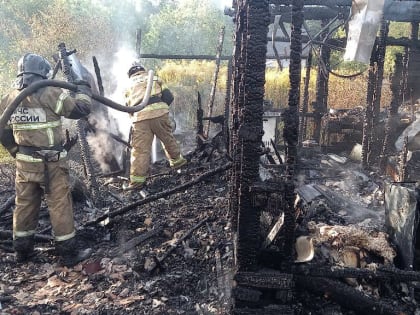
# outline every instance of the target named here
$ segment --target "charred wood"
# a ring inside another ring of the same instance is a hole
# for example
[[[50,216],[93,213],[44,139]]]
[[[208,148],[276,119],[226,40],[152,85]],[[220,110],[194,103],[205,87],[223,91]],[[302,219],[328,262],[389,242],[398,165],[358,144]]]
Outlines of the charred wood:
[[[335,266],[328,267],[317,265],[296,265],[292,267],[291,272],[295,275],[307,275],[312,277],[333,278],[346,278],[369,279],[377,279],[385,281],[390,281],[390,280],[403,282],[420,281],[420,272],[404,270],[392,267],[381,267],[375,270],[356,268],[333,267]]]
[[[312,62],[312,50],[310,50],[306,63],[306,71],[304,83],[304,90],[303,101],[299,114],[300,119],[299,126],[299,144],[302,145],[302,142],[306,139],[307,121],[307,116],[306,115],[308,111],[309,97],[309,87],[310,77]]]
[[[147,271],[152,272],[157,269],[156,268],[160,267],[162,262],[171,255],[172,252],[186,239],[196,230],[201,227],[201,226],[207,222],[208,218],[204,218],[189,230],[181,237],[176,241],[174,245],[173,245],[160,257],[155,257],[154,262],[155,260],[155,264]]]
[[[123,244],[121,248],[119,248],[115,255],[121,255],[130,250],[134,248],[143,242],[152,237],[159,234],[164,229],[160,226],[157,226],[157,227],[140,235],[129,240]]]
[[[94,68],[96,76],[99,91],[99,95],[104,96],[104,89],[102,81],[101,73],[100,72],[100,68],[96,57],[94,56],[93,55],[93,60]]]
[[[292,307],[287,305],[272,305],[274,306],[270,306],[259,308],[252,308],[248,307],[244,308],[236,308],[233,312],[234,315],[276,315],[280,314],[285,315],[294,315],[295,313]]]
[[[233,141],[234,147],[232,153],[234,160],[234,169],[235,173],[233,179],[234,198],[238,200],[237,229],[237,263],[239,270],[251,270],[256,268],[257,253],[260,241],[258,236],[259,226],[259,209],[252,206],[252,197],[249,193],[251,185],[259,179],[259,154],[263,131],[263,113],[265,66],[265,61],[267,49],[267,38],[269,19],[269,10],[268,1],[239,1],[236,20],[241,21],[240,29],[237,33],[236,42],[240,44],[240,55],[236,56],[237,60],[235,67],[237,71],[238,90],[234,92],[243,100],[238,102],[236,115],[238,120]]]
[[[201,150],[204,143],[206,139],[204,132],[203,117],[204,113],[202,107],[201,95],[199,91],[197,97],[198,106],[196,115],[197,117],[197,139],[196,137],[197,143],[197,150]]]
[[[371,141],[372,145],[371,154],[373,155],[370,159],[375,159],[373,156],[378,156],[381,152],[380,143],[383,143],[383,130],[378,128],[379,124],[380,103],[381,101],[382,87],[384,74],[384,70],[385,56],[387,44],[387,37],[389,29],[389,22],[382,20],[381,25],[380,31],[380,35],[378,40],[377,57],[377,70],[375,80],[375,87],[373,102],[372,132],[371,137]]]
[[[95,225],[103,221],[123,214],[131,210],[136,208],[141,205],[157,200],[183,190],[196,184],[214,175],[225,171],[233,165],[231,163],[227,163],[227,164],[223,166],[207,172],[188,182],[170,189],[166,190],[150,196],[146,198],[127,205],[123,207],[109,213],[101,216],[94,220],[85,223],[85,226],[90,226]]]
[[[220,60],[223,47],[225,29],[226,28],[222,27],[219,34],[219,40],[217,48],[216,59],[216,66],[215,71],[213,75],[213,83],[212,88],[210,93],[210,97],[208,105],[208,109],[207,116],[211,117],[213,112],[213,108],[216,90],[219,71],[220,69]],[[209,137],[210,127],[211,120],[209,120],[206,126],[206,128],[204,134],[207,138]]]
[[[15,204],[15,195],[14,195],[10,197],[6,200],[6,202],[1,206],[0,207],[0,215],[4,212],[5,212],[11,207]]]
[[[373,315],[371,314],[384,315],[403,315],[408,314],[400,308],[395,307],[383,300],[377,300],[341,282],[323,278],[317,278],[305,276],[296,276],[294,278],[297,287],[303,290],[309,290],[317,294],[321,294],[332,299],[342,306],[348,309],[353,310],[360,314]]]
[[[294,286],[293,275],[286,273],[277,272],[273,271],[267,272],[262,271],[258,272],[240,272],[236,273],[234,279],[239,285],[256,288],[267,289],[281,289],[279,290],[292,289]]]

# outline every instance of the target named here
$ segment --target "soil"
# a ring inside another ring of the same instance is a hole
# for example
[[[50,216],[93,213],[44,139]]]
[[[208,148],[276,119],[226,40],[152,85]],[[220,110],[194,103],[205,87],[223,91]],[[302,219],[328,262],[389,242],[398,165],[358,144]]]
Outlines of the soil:
[[[112,212],[143,199],[139,192],[122,192],[121,187],[122,181],[115,177],[111,184],[109,178],[99,178],[103,206],[97,208],[90,199],[82,177],[73,173],[73,187],[74,209],[80,247],[89,247],[93,249],[92,257],[72,268],[62,267],[55,251],[53,242],[48,240],[51,235],[47,206],[43,203],[40,214],[38,232],[48,238],[36,242],[36,254],[28,263],[16,263],[12,247],[11,236],[2,239],[0,245],[0,314],[229,314],[229,291],[219,284],[230,281],[233,255],[233,247],[229,223],[226,172],[221,172],[181,191],[131,209],[122,214],[92,225],[87,225],[108,211]],[[203,152],[188,156],[190,162],[179,171],[171,170],[166,160],[153,164],[145,190],[149,196],[184,184],[208,171],[224,165],[228,162],[223,154],[213,153],[210,160]],[[0,206],[14,197],[14,166],[10,164],[1,165],[1,185]],[[0,216],[0,231],[12,231],[12,205]]]
[[[90,258],[71,268],[61,266],[52,238],[47,206],[43,202],[40,213],[35,256],[27,263],[16,263],[11,238],[14,188],[14,164],[0,164],[0,314],[231,314],[233,301],[234,247],[229,210],[229,191],[228,170],[205,176],[207,172],[222,168],[230,162],[223,150],[211,143],[186,155],[190,162],[180,170],[172,170],[165,159],[153,163],[145,189],[145,199],[139,191],[125,192],[121,189],[123,177],[98,177],[101,201],[93,200],[77,161],[70,161],[75,217],[80,248],[90,248],[94,251]],[[348,225],[350,230],[367,231],[362,237],[370,237],[383,228],[384,217],[381,179],[373,173],[363,174],[358,164],[335,154],[323,154],[309,150],[300,154],[304,166],[298,175],[301,191],[308,189],[306,185],[315,185],[322,194],[302,205],[296,234],[306,235],[311,222],[328,225],[337,231]],[[329,299],[329,293],[321,294],[312,293],[297,284],[293,294],[293,300],[286,304],[297,314],[322,314],[353,315],[357,313]],[[402,283],[379,284],[370,278],[360,282],[349,282],[354,289],[397,306],[410,314],[416,311],[416,304],[407,286]],[[339,261],[340,244],[354,248],[354,244],[346,244],[347,237],[334,237],[331,242],[317,240],[314,259],[307,266],[339,266]],[[368,245],[360,248],[364,253],[364,262],[380,266],[383,262],[380,251],[370,255]],[[274,218],[263,212],[261,226],[272,226]],[[257,314],[283,314],[272,305]],[[240,314],[256,314],[253,310]],[[414,299],[419,293],[414,289]]]

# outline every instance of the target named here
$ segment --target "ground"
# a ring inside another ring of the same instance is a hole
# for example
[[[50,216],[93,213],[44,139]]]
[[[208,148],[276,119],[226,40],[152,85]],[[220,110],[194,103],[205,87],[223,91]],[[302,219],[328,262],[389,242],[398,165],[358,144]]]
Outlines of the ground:
[[[112,212],[142,200],[139,193],[124,193],[120,190],[121,182],[108,183],[108,178],[100,179],[103,207],[95,207],[92,200],[80,198],[83,185],[75,187],[75,214],[80,245],[93,248],[93,256],[72,268],[61,267],[52,242],[48,240],[51,234],[46,206],[42,207],[38,232],[44,236],[36,243],[36,256],[28,263],[16,264],[10,234],[12,227],[12,206],[2,213],[0,219],[0,233],[3,233],[0,243],[0,314],[229,314],[229,290],[224,289],[224,283],[230,282],[233,251],[228,216],[226,172],[220,172],[178,192],[133,208],[104,222],[91,223],[107,211]],[[149,196],[183,184],[228,162],[221,156],[211,158],[211,163],[203,161],[199,156],[189,156],[190,163],[179,172],[171,170],[166,161],[156,163],[151,170],[152,174],[146,188]],[[2,164],[0,176],[1,184],[0,207],[13,197],[13,164]]]
[[[189,163],[179,171],[171,170],[165,159],[152,165],[145,198],[138,192],[122,192],[120,178],[99,178],[101,203],[91,198],[84,179],[72,164],[72,188],[79,243],[94,250],[89,259],[71,268],[61,267],[53,246],[47,208],[43,204],[40,214],[35,257],[28,263],[16,263],[11,242],[14,170],[13,164],[0,164],[0,314],[232,314],[231,289],[234,285],[233,244],[228,198],[229,192],[228,171],[229,161],[224,152],[210,145],[187,155]],[[293,264],[295,284],[293,299],[285,302],[279,295],[266,310],[271,314],[285,303],[297,315],[317,314],[355,315],[352,298],[361,303],[386,303],[391,308],[405,311],[399,313],[389,312],[379,313],[368,309],[362,314],[420,314],[416,302],[419,293],[411,286],[416,282],[385,281],[385,285],[375,279],[329,278],[331,269],[322,272],[322,268],[357,268],[364,270],[380,270],[385,264],[392,267],[395,251],[384,231],[384,195],[383,180],[372,172],[365,174],[357,161],[350,160],[347,154],[324,154],[314,150],[302,150],[300,157],[303,166],[299,172],[296,190],[299,196],[296,236],[305,235],[312,238],[315,252],[311,261]],[[277,219],[263,209],[261,218],[262,238],[266,235]],[[260,175],[267,179],[279,169],[267,167],[263,159]],[[346,296],[340,303],[330,297],[331,286],[337,286],[331,293],[341,292]],[[311,277],[310,268],[316,268],[319,276]],[[333,284],[319,291],[322,281]],[[310,291],[305,287],[312,283],[314,287]]]

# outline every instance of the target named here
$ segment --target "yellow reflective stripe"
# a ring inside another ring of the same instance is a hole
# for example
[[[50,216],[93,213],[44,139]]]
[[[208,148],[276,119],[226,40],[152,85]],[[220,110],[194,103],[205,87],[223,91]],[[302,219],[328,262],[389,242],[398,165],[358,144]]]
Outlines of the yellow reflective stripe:
[[[14,231],[13,236],[14,239],[19,238],[35,235],[36,231],[34,230],[30,230],[26,231]]]
[[[60,236],[55,236],[55,240],[58,241],[65,241],[70,239],[74,237],[75,237],[76,233],[75,229],[72,233]]]
[[[75,100],[80,100],[84,101],[91,102],[91,97],[90,97],[87,95],[82,93],[78,93],[75,98],[77,99]]]
[[[20,161],[29,162],[34,162],[38,163],[39,162],[43,162],[42,159],[31,157],[33,156],[26,155],[21,153],[17,153],[16,156],[16,160]]]
[[[37,130],[42,129],[53,128],[61,126],[61,120],[59,120],[55,121],[42,123],[38,123],[18,124],[13,124],[13,130]]]
[[[43,162],[43,160],[39,158],[35,158],[29,155],[23,154],[18,152],[16,155],[16,160],[25,162],[38,163]],[[67,150],[66,152],[65,150],[60,153],[60,159],[65,158],[67,155]]]
[[[59,97],[57,101],[55,110],[53,111],[57,114],[60,114],[64,105],[64,101],[69,95],[69,93],[67,92],[62,92]]]
[[[140,176],[130,175],[130,182],[135,183],[144,183],[146,181],[146,177],[144,176]]]
[[[52,128],[47,128],[46,131],[48,139],[48,143],[49,145],[47,146],[53,146],[54,144],[54,133]]]
[[[145,107],[142,111],[148,111],[162,109],[169,109],[169,107],[166,103],[162,102],[158,102],[160,103],[154,103]]]

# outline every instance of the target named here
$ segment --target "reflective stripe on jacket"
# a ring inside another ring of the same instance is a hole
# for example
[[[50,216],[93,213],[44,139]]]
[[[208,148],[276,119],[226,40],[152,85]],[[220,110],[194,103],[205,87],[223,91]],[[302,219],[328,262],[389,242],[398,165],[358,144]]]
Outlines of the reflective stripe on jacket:
[[[141,103],[145,95],[147,87],[147,73],[144,71],[134,74],[130,79],[131,83],[129,87],[125,93],[125,102],[127,106],[135,106]],[[142,110],[133,114],[133,121],[139,121],[156,118],[161,116],[169,112],[169,106],[163,102],[158,102],[148,105]],[[153,82],[153,84],[150,97],[156,96],[160,96],[162,89],[162,82],[156,77]]]
[[[74,118],[85,116],[90,113],[91,99],[87,96],[76,94],[77,97],[72,97],[68,91],[64,91],[60,88],[48,86],[40,89],[23,100],[22,101],[11,116],[8,123],[12,130],[15,141],[18,145],[44,148],[49,147],[54,147],[63,143],[63,135],[61,123],[61,117]],[[20,90],[15,90],[3,98],[0,103],[0,112],[4,111],[15,99],[20,94]]]

